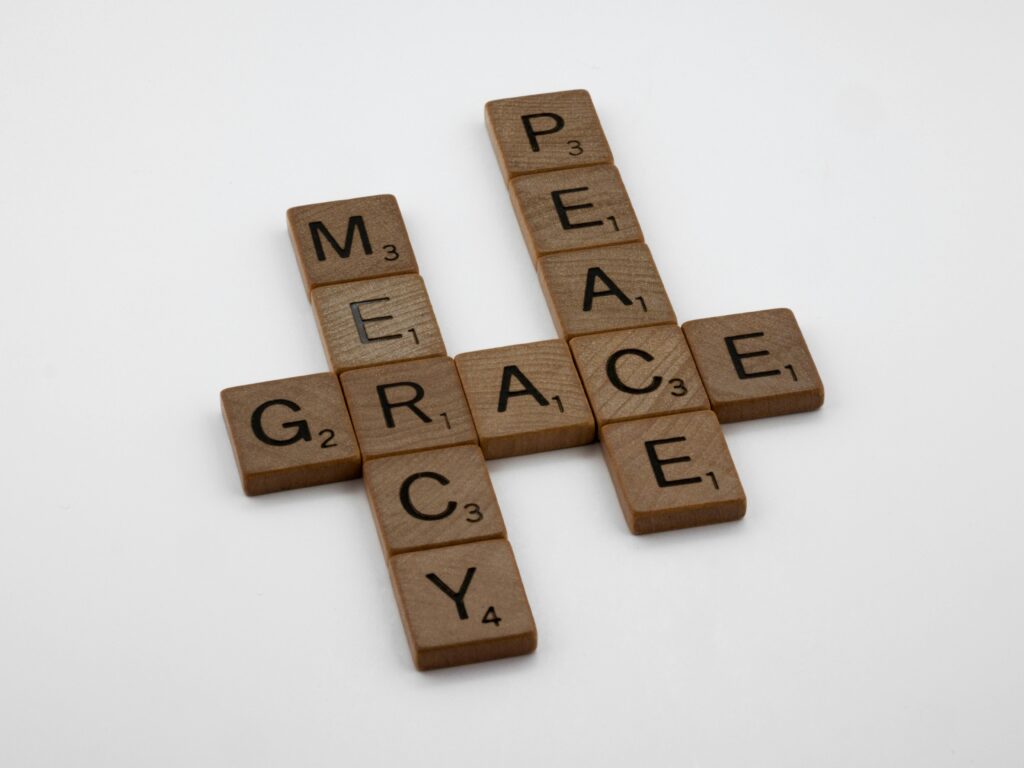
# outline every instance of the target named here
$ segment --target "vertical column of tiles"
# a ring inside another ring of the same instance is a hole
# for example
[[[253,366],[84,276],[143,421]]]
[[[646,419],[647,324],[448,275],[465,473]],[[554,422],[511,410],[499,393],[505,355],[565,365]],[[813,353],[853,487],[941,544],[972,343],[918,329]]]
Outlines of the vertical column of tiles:
[[[302,276],[311,300],[332,374],[326,374],[345,415],[347,445],[355,452],[355,473],[363,457],[367,492],[394,587],[396,599],[416,667],[428,669],[528,653],[536,647],[536,629],[481,450],[459,376],[445,348],[396,200],[387,195],[292,208],[288,213],[289,227]],[[352,469],[348,465],[315,472],[305,462],[294,476],[276,475],[265,481],[244,445],[240,454],[235,432],[247,437],[239,426],[232,433],[247,489],[255,492],[325,481]],[[229,415],[227,391],[224,411],[230,427],[241,421],[235,407]],[[351,423],[341,393],[351,404]],[[295,422],[280,425],[300,432]]]
[[[644,533],[736,519],[745,513],[745,499],[718,423],[702,379],[706,367],[697,365],[676,318],[618,172],[588,95],[575,91],[572,101],[560,93],[491,102],[486,109],[488,126],[512,202],[559,335],[568,342],[598,426],[606,458],[630,531]],[[578,154],[569,163],[560,143],[586,127],[600,140],[589,164]],[[456,359],[482,439],[492,427],[479,416],[460,356]],[[707,467],[703,473],[672,478],[665,468],[677,464]],[[657,451],[685,443],[686,453],[664,460]]]

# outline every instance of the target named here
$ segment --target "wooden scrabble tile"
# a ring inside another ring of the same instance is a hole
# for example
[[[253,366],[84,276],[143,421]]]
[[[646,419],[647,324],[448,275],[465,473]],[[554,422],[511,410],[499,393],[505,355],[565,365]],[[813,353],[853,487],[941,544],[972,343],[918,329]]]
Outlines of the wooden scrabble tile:
[[[635,535],[741,519],[745,514],[746,498],[716,416],[709,410],[610,424],[601,429],[602,447],[627,524]]]
[[[342,374],[340,380],[348,402],[356,435],[365,459],[394,454],[406,453],[444,446],[477,443],[477,436],[455,367],[450,358],[432,358],[350,371]]]
[[[511,547],[506,540],[499,539],[396,555],[388,563],[396,598],[415,665],[421,671],[532,653],[536,649],[537,631]]]
[[[782,308],[695,320],[684,323],[683,328],[714,410],[722,423],[814,410],[824,403],[824,388],[792,310]]]
[[[490,101],[485,106],[485,120],[498,161],[506,181],[515,176],[530,173],[614,162],[590,95],[586,90],[573,90]]]
[[[387,557],[410,551],[505,537],[506,530],[483,455],[478,446],[464,445],[371,460],[363,466],[364,480],[382,546]]]
[[[590,167],[527,175],[513,179],[510,185],[511,200],[533,260],[545,254],[632,242],[643,241],[643,236],[618,170],[610,164]]]
[[[222,409],[245,494],[254,495],[333,482],[358,477],[361,470],[361,456],[340,386],[334,373],[323,373],[229,388],[221,392]]]
[[[614,422],[667,414],[709,409],[710,405],[683,334],[675,324],[581,336],[571,340],[570,347],[599,427]]]
[[[553,340],[459,354],[455,360],[485,457],[491,459],[556,449],[590,443],[595,437],[594,419],[567,346],[563,341]]]
[[[641,242],[622,245],[554,254],[539,260],[538,270],[542,288],[559,335],[566,339],[583,334],[666,323],[676,324],[676,317],[648,247]]]
[[[392,275],[418,272],[415,257],[396,198],[390,194],[373,196],[294,207],[287,211],[288,226],[299,267],[307,292],[319,286]]]
[[[331,366],[336,372],[393,362],[444,355],[446,351],[423,281],[418,275],[403,275],[320,287],[312,290],[312,301],[326,355]]]

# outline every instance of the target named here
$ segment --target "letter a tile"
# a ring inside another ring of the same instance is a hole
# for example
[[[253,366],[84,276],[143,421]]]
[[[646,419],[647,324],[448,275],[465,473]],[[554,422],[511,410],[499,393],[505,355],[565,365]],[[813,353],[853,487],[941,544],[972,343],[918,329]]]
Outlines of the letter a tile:
[[[230,388],[221,392],[222,409],[245,494],[255,495],[334,482],[360,476],[361,457],[341,389],[334,374],[322,373]]]
[[[386,363],[444,355],[446,351],[424,283],[418,275],[403,275],[321,287],[313,290],[312,301],[326,355],[332,368],[337,372]]]
[[[563,341],[554,340],[465,353],[457,356],[456,365],[463,384],[485,457],[493,459],[580,445],[593,442],[595,435],[594,419],[567,346]]]
[[[715,412],[722,423],[814,410],[824,403],[824,387],[792,310],[782,308],[688,321],[683,328]]]
[[[538,274],[557,332],[564,339],[591,333],[677,322],[676,317],[650,252],[644,243],[633,243],[624,245],[555,254],[544,257],[538,264]]]
[[[483,455],[478,446],[466,445],[370,460],[364,465],[364,480],[383,549],[388,556],[415,550],[505,537],[505,527]]]
[[[601,439],[606,459],[627,524],[634,535],[736,520],[745,516],[746,498],[717,419],[710,410],[611,424],[601,428]]]
[[[533,618],[512,550],[507,541],[499,539],[396,555],[388,563],[396,597],[415,665],[421,671],[532,653],[536,649],[537,635]]]

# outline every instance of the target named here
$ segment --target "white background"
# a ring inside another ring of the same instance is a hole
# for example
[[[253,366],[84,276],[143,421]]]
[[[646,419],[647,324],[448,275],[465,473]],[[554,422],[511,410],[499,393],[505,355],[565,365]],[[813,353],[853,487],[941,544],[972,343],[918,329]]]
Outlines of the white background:
[[[491,5],[348,3],[22,3],[0,2],[0,400],[0,766],[674,765],[999,766],[1019,764],[1024,747],[1021,346],[1024,183],[1023,12],[1019,2],[689,3],[509,2]],[[535,656],[425,674],[413,670],[360,481],[251,499],[242,495],[219,411],[220,388],[326,369],[286,234],[284,211],[293,205],[379,193],[398,195],[450,354],[555,336],[487,139],[481,112],[487,99],[582,87],[590,90],[679,319],[789,305],[797,314],[828,390],[824,410],[725,428],[750,503],[742,523],[636,538],[627,533],[598,446],[493,462],[490,467],[541,635]]]

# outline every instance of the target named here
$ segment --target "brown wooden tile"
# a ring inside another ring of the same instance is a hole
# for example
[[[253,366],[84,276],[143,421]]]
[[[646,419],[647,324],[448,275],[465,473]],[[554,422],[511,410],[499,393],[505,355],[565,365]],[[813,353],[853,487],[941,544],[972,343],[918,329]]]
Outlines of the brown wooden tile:
[[[824,399],[824,388],[792,310],[781,308],[690,321],[682,325],[714,410],[721,422],[732,422],[813,410],[822,406]]]
[[[378,195],[295,207],[287,211],[288,226],[297,260],[307,293],[319,286],[392,275],[418,272],[415,257],[396,198],[391,195]]]
[[[531,653],[536,648],[537,634],[533,618],[512,550],[507,541],[499,539],[396,555],[390,560],[389,566],[397,602],[415,665],[422,671]]]
[[[563,341],[553,340],[485,350],[458,355],[455,360],[485,457],[492,459],[574,446],[593,442],[595,435],[594,420],[568,348]]]
[[[254,495],[339,481],[360,476],[361,457],[341,389],[334,374],[323,373],[229,388],[221,392],[222,409],[245,494]]]
[[[624,515],[632,533],[641,534],[736,520],[745,516],[746,498],[716,417],[709,410],[606,425],[601,431],[602,447]]]
[[[538,270],[542,288],[558,332],[564,340],[582,334],[676,322],[676,317],[648,247],[643,242],[549,255],[539,261]]]
[[[528,247],[534,259],[550,253],[642,241],[643,236],[618,170],[609,164],[591,167],[528,175],[513,179],[510,185],[511,199]]]
[[[586,90],[572,90],[491,101],[485,105],[485,118],[492,143],[505,180],[523,174],[614,162],[590,95]]]
[[[709,402],[683,334],[675,324],[581,336],[571,340],[570,347],[599,427],[612,422],[711,408]]]
[[[483,455],[478,446],[465,445],[370,460],[364,466],[364,481],[383,549],[388,556],[416,550],[504,537],[506,530]]]
[[[446,350],[423,281],[418,275],[403,275],[321,287],[313,290],[312,301],[326,355],[332,368],[337,372],[392,362],[446,355]]]
[[[365,460],[381,456],[419,451],[444,446],[477,443],[477,436],[455,367],[450,358],[432,358],[350,371],[342,374],[340,380],[348,402],[356,435]]]

